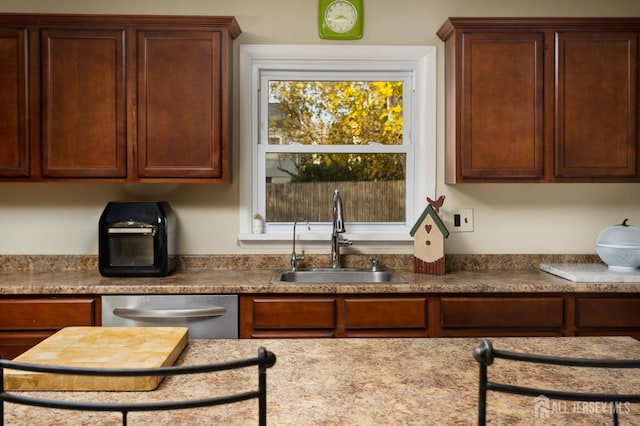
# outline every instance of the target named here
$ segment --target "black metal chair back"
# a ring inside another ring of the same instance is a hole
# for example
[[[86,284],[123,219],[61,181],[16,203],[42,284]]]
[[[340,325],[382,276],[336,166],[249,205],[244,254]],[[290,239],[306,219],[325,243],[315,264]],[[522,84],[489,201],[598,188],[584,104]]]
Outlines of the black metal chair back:
[[[574,367],[609,368],[625,369],[640,368],[640,360],[613,360],[558,357],[505,351],[494,349],[492,343],[487,339],[483,339],[480,345],[473,350],[474,357],[479,364],[479,380],[478,425],[486,425],[486,419],[487,391],[491,391],[536,397],[543,395],[547,398],[552,399],[570,401],[601,402],[612,403],[612,416],[614,425],[618,426],[618,408],[621,403],[640,403],[640,394],[622,394],[575,392],[519,386],[489,381],[487,367],[493,364],[495,359],[499,358],[530,363],[545,364]]]
[[[205,407],[239,402],[258,398],[259,425],[266,425],[267,397],[266,370],[276,364],[276,355],[262,347],[259,347],[257,357],[221,363],[192,366],[175,366],[151,368],[87,368],[54,366],[25,363],[8,360],[0,359],[0,426],[4,425],[4,402],[41,407],[74,410],[112,412],[122,412],[122,425],[127,426],[127,413],[132,412],[157,411]],[[258,389],[229,395],[193,400],[134,403],[99,403],[80,401],[70,401],[46,399],[23,395],[13,392],[6,392],[4,384],[4,369],[8,369],[47,373],[92,376],[120,376],[124,377],[143,376],[171,376],[223,371],[249,367],[258,365]]]

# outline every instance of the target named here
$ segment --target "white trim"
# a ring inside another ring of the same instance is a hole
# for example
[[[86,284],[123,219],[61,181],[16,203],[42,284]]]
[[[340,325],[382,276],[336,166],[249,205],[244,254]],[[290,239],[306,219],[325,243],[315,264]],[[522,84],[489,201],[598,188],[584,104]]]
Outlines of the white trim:
[[[263,247],[279,245],[291,241],[290,226],[283,226],[283,231],[275,234],[252,234],[251,225],[254,212],[252,206],[259,206],[257,195],[252,189],[253,182],[257,177],[257,149],[253,149],[253,143],[259,138],[259,87],[261,70],[335,70],[354,71],[361,70],[363,62],[367,63],[367,71],[411,71],[415,77],[412,111],[413,134],[407,136],[415,146],[413,164],[407,164],[407,176],[415,176],[413,196],[407,198],[407,224],[377,225],[375,235],[371,234],[370,225],[349,223],[349,234],[344,236],[354,241],[361,241],[367,245],[383,245],[388,248],[394,242],[403,247],[408,247],[412,241],[409,232],[426,205],[426,197],[435,198],[436,172],[436,46],[430,46],[282,45],[241,45],[239,51],[240,142],[239,151],[239,179],[240,201],[239,240],[242,246]],[[328,240],[327,225],[318,225],[312,227],[316,237],[306,236],[312,241]],[[346,147],[336,146],[335,150],[353,150],[353,146]],[[279,228],[278,224],[272,224],[272,230]],[[387,146],[390,150],[401,149]]]

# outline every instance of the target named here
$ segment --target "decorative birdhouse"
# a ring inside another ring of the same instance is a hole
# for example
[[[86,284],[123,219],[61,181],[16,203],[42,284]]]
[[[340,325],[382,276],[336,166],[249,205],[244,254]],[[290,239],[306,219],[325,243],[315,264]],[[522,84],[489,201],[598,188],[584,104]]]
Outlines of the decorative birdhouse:
[[[410,234],[414,239],[414,272],[419,273],[438,275],[443,275],[445,270],[444,259],[444,239],[448,238],[449,232],[432,204],[431,199],[429,204],[425,209],[410,232]]]

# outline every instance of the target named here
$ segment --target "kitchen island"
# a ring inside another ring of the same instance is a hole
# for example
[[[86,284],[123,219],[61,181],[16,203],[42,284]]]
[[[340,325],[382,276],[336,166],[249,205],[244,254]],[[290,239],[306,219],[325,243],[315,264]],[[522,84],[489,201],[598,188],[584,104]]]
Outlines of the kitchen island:
[[[191,340],[176,364],[197,364],[256,356],[258,346],[263,346],[277,354],[277,364],[268,371],[268,423],[275,425],[407,425],[471,425],[477,422],[478,365],[471,354],[479,342],[477,338],[454,338],[450,339],[371,339]],[[489,377],[498,380],[519,381],[522,385],[559,387],[584,391],[637,392],[640,387],[640,372],[616,370],[607,374],[563,367],[513,365],[511,361],[498,360],[489,370]],[[255,369],[251,368],[240,372],[227,372],[214,376],[166,378],[154,392],[44,392],[37,395],[54,398],[117,402],[152,401],[202,397],[246,389],[242,384],[247,379],[251,388],[257,386]],[[611,424],[608,406],[548,401],[548,418],[536,418],[535,398],[489,393],[487,417],[493,424],[573,424]],[[640,342],[628,337],[571,337],[567,338],[496,338],[492,340],[496,349],[536,352],[560,356],[587,356],[595,358],[640,358]],[[257,401],[253,400],[224,406],[171,412],[128,414],[129,425],[196,425],[213,424],[238,425],[257,424]],[[5,425],[63,424],[117,425],[120,419],[118,414],[50,410],[6,404]],[[621,425],[640,425],[640,404],[623,404],[620,416]]]

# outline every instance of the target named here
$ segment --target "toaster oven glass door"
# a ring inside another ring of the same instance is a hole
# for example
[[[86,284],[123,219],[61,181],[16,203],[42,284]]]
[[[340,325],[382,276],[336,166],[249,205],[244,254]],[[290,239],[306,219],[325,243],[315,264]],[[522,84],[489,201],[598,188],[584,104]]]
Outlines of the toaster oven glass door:
[[[152,229],[113,228],[109,228],[109,266],[154,266],[154,233]]]

